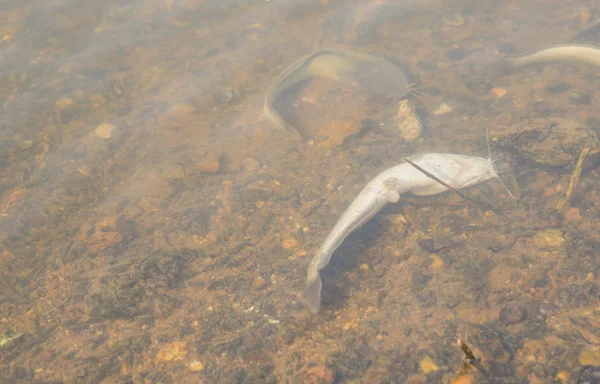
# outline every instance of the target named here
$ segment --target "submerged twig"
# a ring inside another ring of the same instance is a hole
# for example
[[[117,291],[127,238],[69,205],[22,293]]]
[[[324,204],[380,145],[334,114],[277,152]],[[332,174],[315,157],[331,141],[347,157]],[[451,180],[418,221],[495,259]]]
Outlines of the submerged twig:
[[[458,195],[460,197],[468,201],[476,204],[481,206],[486,209],[490,210],[498,214],[502,214],[497,209],[497,208],[490,204],[470,197],[460,192],[456,189],[451,186],[438,178],[415,163],[407,158],[403,159],[412,166],[427,176]]]
[[[476,368],[479,372],[487,378],[488,374],[487,370],[481,365],[480,360],[476,357],[468,346],[463,341],[459,339],[458,342],[459,347],[465,355],[465,360],[466,368],[472,366]]]
[[[573,173],[570,178],[570,182],[565,198],[558,203],[556,207],[557,211],[561,214],[571,199],[573,192],[575,188],[579,182],[580,176],[583,169],[584,161],[590,149],[589,147],[584,147],[581,152],[577,164]]]

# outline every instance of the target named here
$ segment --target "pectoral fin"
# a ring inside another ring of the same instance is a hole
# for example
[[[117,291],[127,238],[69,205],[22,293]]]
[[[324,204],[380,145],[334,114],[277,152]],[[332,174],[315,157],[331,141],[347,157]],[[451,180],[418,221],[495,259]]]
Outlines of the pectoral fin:
[[[397,190],[396,189],[398,182],[397,178],[391,177],[390,177],[383,182],[383,184],[386,189],[384,196],[387,201],[391,203],[395,203],[399,201],[400,196]]]

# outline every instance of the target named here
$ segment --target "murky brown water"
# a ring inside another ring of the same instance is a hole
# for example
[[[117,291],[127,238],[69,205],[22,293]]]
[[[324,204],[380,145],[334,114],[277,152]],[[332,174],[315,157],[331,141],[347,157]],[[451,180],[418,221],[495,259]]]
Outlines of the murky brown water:
[[[3,0],[0,11],[0,383],[132,383],[567,383],[600,381],[599,173],[593,148],[567,206],[560,212],[581,148],[580,131],[595,137],[600,129],[598,69],[579,65],[549,65],[483,81],[462,70],[465,60],[488,60],[519,55],[565,42],[596,20],[599,1],[369,1],[269,1]],[[304,306],[305,267],[337,219],[368,179],[412,153],[440,151],[487,156],[485,130],[489,129],[495,156],[509,150],[513,156],[501,161],[505,182],[518,198],[513,201],[496,180],[464,192],[497,208],[491,211],[449,194],[426,198],[409,198],[389,207],[344,242],[326,270],[322,311],[315,317]],[[420,138],[411,142],[369,123],[390,100],[332,80],[315,79],[289,91],[275,105],[307,138],[303,142],[266,124],[261,114],[266,91],[276,76],[296,59],[319,48],[351,49],[389,58],[406,68],[421,93],[410,97],[426,128]],[[481,360],[482,371],[467,369],[457,339],[463,340]],[[522,146],[555,137],[564,142],[535,146],[533,155]],[[600,36],[591,35],[586,43],[598,43]],[[530,127],[525,139],[517,132]]]

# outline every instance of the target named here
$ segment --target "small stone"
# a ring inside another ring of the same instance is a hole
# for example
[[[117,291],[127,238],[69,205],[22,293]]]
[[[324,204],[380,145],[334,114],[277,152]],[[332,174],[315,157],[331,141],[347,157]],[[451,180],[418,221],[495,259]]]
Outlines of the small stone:
[[[461,46],[450,49],[447,53],[447,56],[449,60],[456,61],[464,59],[468,54],[468,50]]]
[[[221,168],[221,154],[214,152],[206,155],[204,159],[201,160],[195,164],[195,168],[204,173],[218,173]]]
[[[136,218],[142,214],[143,212],[144,211],[140,208],[136,206],[128,206],[123,209],[123,212],[127,218]]]
[[[508,94],[508,90],[501,88],[493,87],[495,88],[490,89],[489,94],[499,99],[502,98]]]
[[[421,137],[423,127],[419,117],[416,111],[416,107],[408,98],[399,102],[397,108],[397,113],[396,118],[401,137],[408,142],[414,141]]]
[[[460,13],[456,13],[445,17],[443,18],[444,22],[446,25],[455,26],[462,26],[465,22],[463,17]]]
[[[385,215],[380,217],[379,224],[389,233],[393,235],[404,235],[408,227],[408,222],[403,215]]]
[[[439,370],[439,368],[435,362],[428,356],[424,357],[419,363],[420,370],[425,374],[432,372],[435,372]]]
[[[423,127],[415,106],[408,98],[400,101],[391,108],[388,108],[381,116],[378,120],[380,127],[390,135],[398,135],[406,141],[411,142],[416,140],[421,137]]]
[[[284,248],[289,249],[298,247],[300,245],[298,241],[293,238],[289,238],[285,240],[284,240],[282,244]]]
[[[360,270],[365,273],[369,271],[369,267],[368,265],[363,263],[363,264],[360,265]]]
[[[425,384],[429,381],[427,377],[423,374],[413,374],[409,376],[408,376],[406,380],[405,379],[404,384]]]
[[[431,253],[435,252],[439,247],[437,249],[434,239],[430,238],[423,238],[421,239],[417,239],[416,241],[419,246],[424,250]]]
[[[461,374],[452,380],[450,384],[470,384],[474,383],[474,376],[471,374]]]
[[[570,373],[566,371],[559,371],[556,376],[556,379],[560,381],[562,383],[567,384],[565,383],[570,383],[571,381]]]
[[[91,175],[92,173],[92,169],[90,166],[86,165],[83,165],[77,168],[78,173],[85,177],[87,177]]]
[[[430,257],[433,260],[430,266],[433,270],[439,270],[444,268],[445,267],[445,263],[442,258],[435,254],[431,254]]]
[[[98,137],[105,139],[109,139],[113,137],[113,133],[116,127],[114,124],[108,123],[103,123],[105,124],[100,124],[95,130],[95,135]]]
[[[264,279],[259,277],[260,278],[255,279],[252,285],[252,290],[259,290],[264,287],[266,283]]]
[[[440,103],[431,110],[431,115],[436,116],[437,116],[449,113],[453,111],[452,107],[445,103]]]
[[[259,160],[253,157],[252,157],[245,159],[243,162],[243,166],[246,171],[254,171],[260,168],[261,164]]]
[[[65,97],[58,100],[56,104],[56,109],[58,117],[60,123],[65,124],[72,120],[76,116],[77,106],[75,101],[70,98]]]
[[[570,208],[565,214],[564,218],[565,222],[577,222],[581,220],[581,216],[579,208]]]
[[[187,353],[186,345],[182,342],[176,341],[164,347],[157,353],[156,360],[156,364],[167,362],[183,360]]]
[[[569,100],[570,101],[577,104],[588,105],[591,103],[591,95],[587,93],[583,94],[575,92],[575,93],[570,94],[568,98]]]
[[[203,371],[204,367],[204,365],[202,362],[195,360],[196,361],[192,361],[188,366],[188,370],[192,372],[199,372]]]
[[[214,94],[214,98],[217,103],[222,104],[227,104],[233,101],[235,97],[235,93],[234,90],[230,89],[221,89]]]
[[[585,347],[581,351],[579,357],[579,364],[582,366],[600,366],[600,347]]]
[[[315,383],[332,384],[335,379],[335,374],[328,368],[324,366],[315,366],[305,371],[304,375],[305,381],[302,382],[311,383]]]
[[[327,149],[338,147],[342,145],[346,140],[348,138],[357,134],[361,131],[362,127],[361,123],[355,120],[347,119],[348,120],[336,121],[332,123],[330,129],[327,130],[329,135],[327,139],[319,144],[324,148]]]
[[[537,248],[544,250],[550,250],[562,247],[564,245],[565,241],[561,231],[556,229],[547,230],[538,232],[534,235],[534,243]]]
[[[344,331],[346,331],[352,328],[355,328],[356,326],[356,324],[354,322],[350,321],[351,322],[346,322],[343,327]]]
[[[85,244],[88,251],[92,253],[98,252],[103,250],[107,248],[112,245],[121,243],[123,240],[123,236],[117,232],[109,232],[97,231],[89,237],[84,239]]]
[[[521,306],[517,305],[508,305],[501,310],[499,316],[499,320],[506,325],[510,325],[517,324],[523,321],[526,317],[526,313],[525,309]]]
[[[185,103],[180,103],[174,104],[169,107],[167,111],[167,117],[177,121],[185,120],[191,117],[198,109],[192,104],[183,102]]]

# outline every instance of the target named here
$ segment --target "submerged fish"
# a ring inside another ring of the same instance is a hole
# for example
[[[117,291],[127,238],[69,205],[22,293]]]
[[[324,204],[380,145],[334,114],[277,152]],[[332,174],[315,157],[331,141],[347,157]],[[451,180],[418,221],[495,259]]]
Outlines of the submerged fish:
[[[404,71],[399,67],[386,59],[361,52],[324,49],[309,54],[299,59],[280,74],[270,87],[265,98],[263,113],[266,119],[270,121],[276,128],[290,132],[300,138],[298,131],[284,119],[274,108],[273,103],[280,94],[291,87],[310,77],[319,76],[330,78],[364,89],[373,93],[399,99],[407,96],[410,92],[410,86]]]
[[[342,215],[310,263],[307,273],[307,299],[309,308],[314,314],[318,313],[320,305],[322,282],[319,272],[329,264],[332,254],[341,244],[349,234],[367,222],[388,203],[394,203],[398,201],[401,194],[410,194],[418,196],[430,196],[446,191],[446,187],[431,178],[408,163],[402,163],[383,171],[367,184]],[[436,153],[409,156],[409,160],[455,189],[465,188],[498,177],[497,172],[491,159],[454,154]]]
[[[476,76],[479,73],[489,78],[493,78],[503,76],[529,66],[556,63],[578,64],[578,63],[596,66],[600,66],[600,49],[596,46],[576,44],[568,44],[546,48],[538,51],[534,53],[514,58],[505,58],[482,64],[469,59],[460,65],[470,66],[469,71]]]

